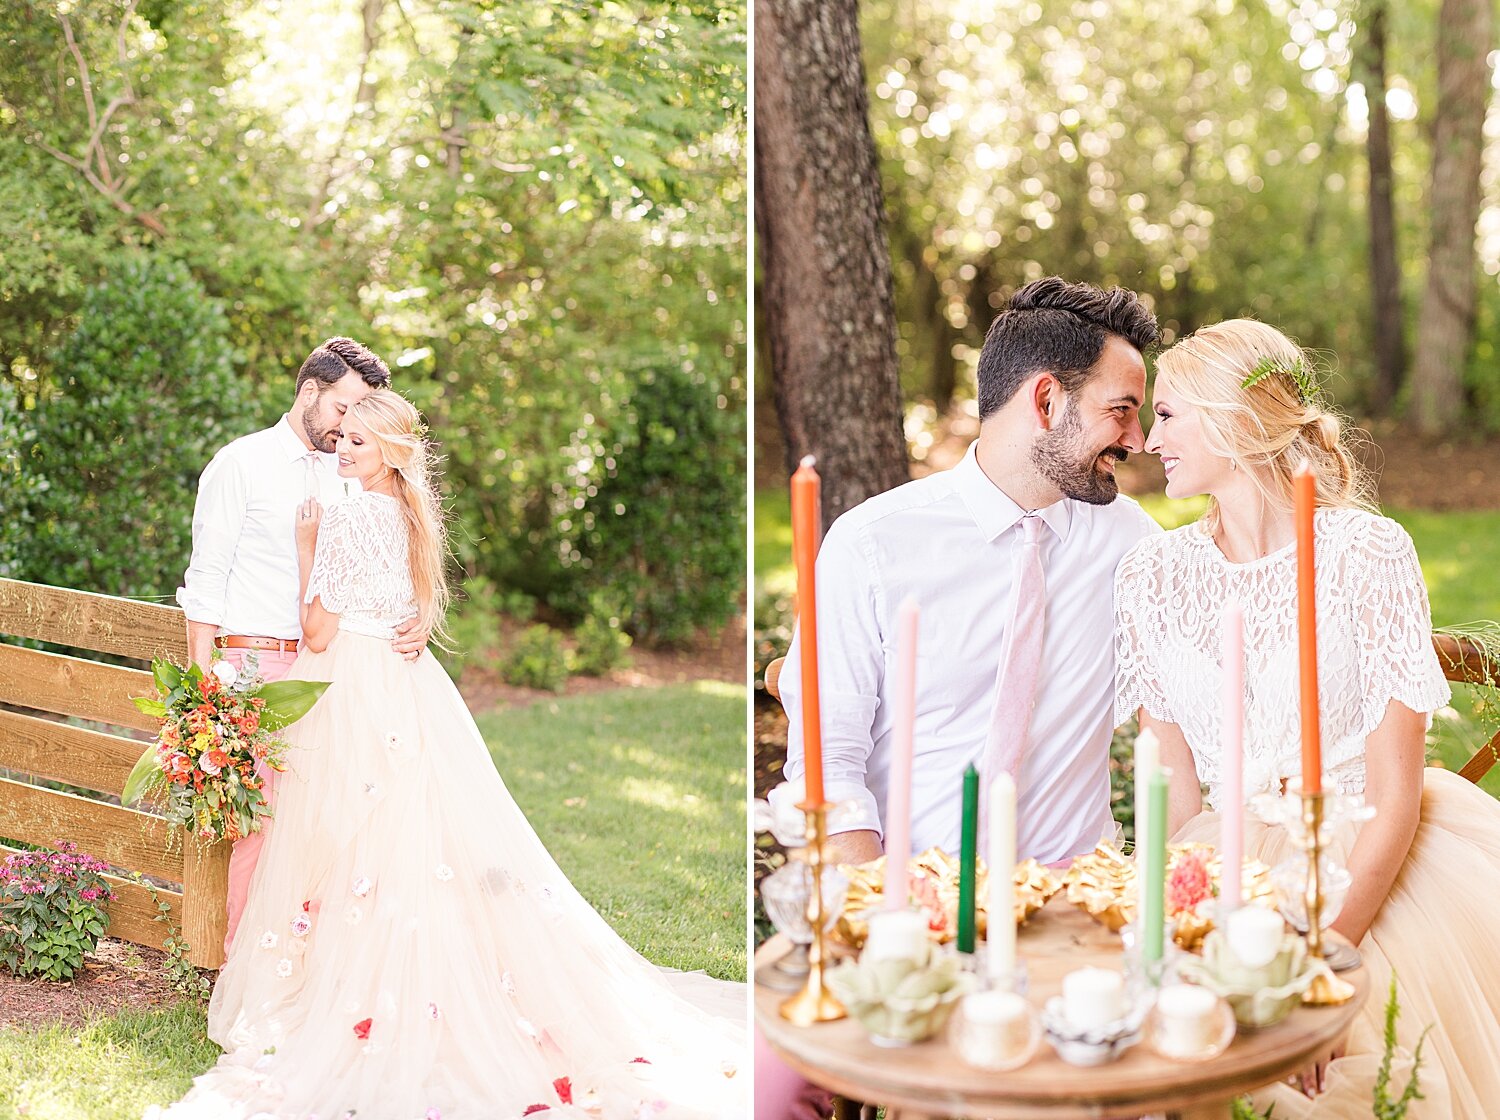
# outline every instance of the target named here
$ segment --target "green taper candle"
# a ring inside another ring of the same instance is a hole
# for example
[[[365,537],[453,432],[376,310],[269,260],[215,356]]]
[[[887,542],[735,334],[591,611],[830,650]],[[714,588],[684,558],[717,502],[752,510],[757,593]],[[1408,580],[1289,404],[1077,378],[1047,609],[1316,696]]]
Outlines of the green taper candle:
[[[1148,793],[1150,806],[1144,850],[1145,860],[1141,875],[1142,907],[1141,912],[1143,961],[1154,962],[1161,960],[1163,953],[1167,810],[1170,769],[1159,766],[1149,779]]]
[[[978,795],[979,774],[972,763],[964,772],[963,782],[960,881],[957,940],[957,951],[971,954],[975,951],[976,929],[976,878]]]

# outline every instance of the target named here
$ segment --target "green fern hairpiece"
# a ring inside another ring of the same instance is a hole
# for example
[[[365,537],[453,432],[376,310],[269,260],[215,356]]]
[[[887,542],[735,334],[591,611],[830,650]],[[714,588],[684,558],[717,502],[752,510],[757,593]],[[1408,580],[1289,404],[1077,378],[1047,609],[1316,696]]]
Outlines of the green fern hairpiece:
[[[1299,358],[1288,366],[1282,364],[1275,358],[1269,356],[1262,359],[1242,382],[1242,388],[1247,390],[1276,373],[1285,373],[1298,387],[1301,398],[1304,402],[1311,402],[1317,394],[1317,386],[1305,363]]]

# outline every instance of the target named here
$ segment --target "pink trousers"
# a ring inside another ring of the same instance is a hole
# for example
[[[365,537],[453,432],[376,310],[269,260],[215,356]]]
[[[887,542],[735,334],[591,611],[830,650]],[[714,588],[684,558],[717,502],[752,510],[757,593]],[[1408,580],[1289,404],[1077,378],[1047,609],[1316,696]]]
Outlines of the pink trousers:
[[[807,1081],[783,1062],[776,1054],[757,1028],[754,1035],[754,1106],[755,1120],[822,1120],[832,1114],[832,1095]]]
[[[241,916],[244,911],[251,881],[262,846],[273,821],[265,819],[260,830],[233,843],[228,875],[227,928],[224,949],[227,958]],[[296,658],[296,654],[257,650],[260,674],[268,682],[283,680]],[[222,649],[222,659],[238,668],[242,666],[249,649]],[[263,790],[268,804],[274,806],[274,771],[263,772]]]

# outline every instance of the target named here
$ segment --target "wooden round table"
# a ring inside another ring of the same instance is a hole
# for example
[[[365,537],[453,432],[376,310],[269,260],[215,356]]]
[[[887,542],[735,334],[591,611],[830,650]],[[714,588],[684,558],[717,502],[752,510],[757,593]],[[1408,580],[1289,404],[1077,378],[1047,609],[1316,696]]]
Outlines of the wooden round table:
[[[810,1081],[844,1097],[886,1106],[888,1118],[982,1116],[1000,1120],[1131,1117],[1160,1112],[1187,1118],[1228,1118],[1233,1097],[1296,1073],[1327,1054],[1343,1038],[1368,993],[1368,979],[1362,968],[1339,975],[1357,989],[1353,999],[1335,1007],[1300,1007],[1276,1027],[1237,1036],[1222,1056],[1201,1063],[1179,1063],[1157,1056],[1143,1042],[1129,1049],[1119,1061],[1085,1069],[1063,1063],[1044,1039],[1029,1064],[1005,1074],[980,1070],[964,1064],[942,1038],[902,1048],[876,1047],[859,1024],[850,1018],[801,1029],[779,1016],[777,1009],[788,993],[756,986],[756,1020],[767,1041],[782,1059]],[[1063,975],[1083,966],[1120,967],[1121,940],[1059,895],[1021,927],[1017,949],[1028,967],[1030,999],[1039,1007],[1060,990]],[[757,968],[773,962],[790,944],[778,935],[756,953]]]

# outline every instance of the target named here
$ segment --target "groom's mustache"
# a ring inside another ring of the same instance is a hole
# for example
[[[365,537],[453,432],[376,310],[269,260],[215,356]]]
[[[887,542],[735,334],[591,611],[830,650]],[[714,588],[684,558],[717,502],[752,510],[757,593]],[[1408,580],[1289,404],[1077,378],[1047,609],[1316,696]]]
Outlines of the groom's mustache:
[[[1108,456],[1112,456],[1118,461],[1122,462],[1128,459],[1128,452],[1123,446],[1115,446],[1107,448],[1101,452],[1099,457]]]

